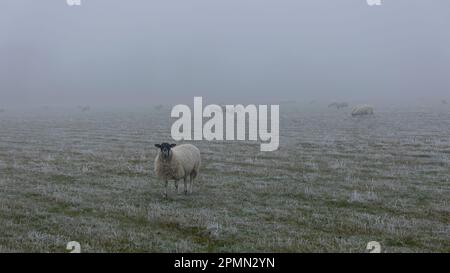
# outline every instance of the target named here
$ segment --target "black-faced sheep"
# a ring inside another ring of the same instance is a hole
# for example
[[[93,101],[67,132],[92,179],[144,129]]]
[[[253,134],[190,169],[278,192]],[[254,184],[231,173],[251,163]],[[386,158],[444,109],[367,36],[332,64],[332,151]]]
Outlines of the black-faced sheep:
[[[155,147],[159,148],[154,164],[154,169],[157,176],[165,182],[165,188],[164,197],[167,197],[168,180],[174,180],[177,194],[178,192],[178,181],[182,178],[184,181],[184,193],[188,194],[187,180],[189,177],[190,183],[189,192],[192,193],[192,188],[194,180],[198,175],[201,162],[200,152],[198,148],[190,144],[185,144],[177,146],[175,144],[163,143],[161,144],[155,144]]]

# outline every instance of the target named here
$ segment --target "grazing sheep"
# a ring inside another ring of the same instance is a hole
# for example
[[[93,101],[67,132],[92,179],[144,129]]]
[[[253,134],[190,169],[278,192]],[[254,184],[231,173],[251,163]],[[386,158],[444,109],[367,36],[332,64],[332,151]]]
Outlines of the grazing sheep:
[[[354,108],[353,109],[351,113],[352,116],[372,115],[373,115],[374,111],[372,106],[368,105],[359,105]]]
[[[184,193],[187,194],[187,182],[188,176],[190,181],[190,193],[192,193],[193,180],[197,177],[201,163],[200,150],[192,144],[185,144],[177,146],[175,144],[163,143],[161,144],[155,144],[155,147],[160,148],[154,162],[154,169],[157,176],[161,179],[165,181],[165,188],[164,197],[167,197],[168,180],[174,180],[177,194],[178,192],[178,181],[183,178],[184,181]]]

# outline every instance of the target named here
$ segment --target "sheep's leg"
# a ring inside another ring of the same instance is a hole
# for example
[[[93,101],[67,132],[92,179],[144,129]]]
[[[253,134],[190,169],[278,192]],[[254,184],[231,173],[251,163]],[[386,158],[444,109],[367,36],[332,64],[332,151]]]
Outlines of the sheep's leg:
[[[192,190],[195,177],[195,172],[192,172],[190,175],[190,194],[192,194]]]
[[[165,187],[164,198],[167,198],[167,192],[168,184],[168,180],[165,180]]]
[[[177,195],[178,193],[178,180],[175,180],[175,188]]]
[[[187,190],[187,176],[185,176],[184,179],[184,194],[186,195],[188,191]]]
[[[198,170],[199,166],[198,164],[192,171],[190,174],[190,191],[191,195],[193,191],[193,185],[196,178],[198,174]]]

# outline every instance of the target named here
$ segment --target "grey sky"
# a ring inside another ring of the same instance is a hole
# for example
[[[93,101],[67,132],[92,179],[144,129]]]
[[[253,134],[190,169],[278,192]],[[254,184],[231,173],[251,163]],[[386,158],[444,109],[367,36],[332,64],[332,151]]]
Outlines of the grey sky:
[[[82,0],[81,7],[70,7],[62,0],[1,0],[0,5],[0,106],[23,104],[84,104],[121,105],[191,102],[194,95],[203,95],[207,102],[225,101],[230,102],[330,99],[364,101],[409,99],[423,97],[450,98],[450,0],[384,0],[382,7],[369,7],[364,0],[160,0]]]

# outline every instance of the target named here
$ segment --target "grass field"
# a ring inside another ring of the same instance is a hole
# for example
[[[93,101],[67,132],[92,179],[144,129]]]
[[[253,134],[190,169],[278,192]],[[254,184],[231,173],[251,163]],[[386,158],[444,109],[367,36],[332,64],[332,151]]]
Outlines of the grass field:
[[[175,194],[172,182],[167,200],[163,199],[163,183],[157,180],[153,172],[153,161],[157,151],[152,144],[169,140],[171,121],[168,109],[134,111],[94,109],[83,113],[75,111],[59,112],[48,110],[21,112],[6,111],[0,114],[0,252],[65,252],[68,241],[79,241],[83,252],[365,252],[367,243],[374,240],[380,242],[383,252],[450,252],[450,109],[379,109],[373,117],[351,118],[347,112],[325,109],[306,111],[290,105],[289,109],[281,107],[280,134],[280,149],[275,152],[260,153],[258,142],[195,142],[202,152],[203,165],[192,195]]]

